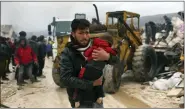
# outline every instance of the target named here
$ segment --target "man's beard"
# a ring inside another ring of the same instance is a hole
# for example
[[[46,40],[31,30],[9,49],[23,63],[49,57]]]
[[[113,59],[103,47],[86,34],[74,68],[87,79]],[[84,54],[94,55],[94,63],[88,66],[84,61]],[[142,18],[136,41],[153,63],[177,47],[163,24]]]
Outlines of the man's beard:
[[[80,43],[81,42],[77,40],[76,37],[74,37],[76,45],[80,46],[79,47],[79,48],[83,48],[87,46],[89,44],[90,40],[90,39],[85,41],[87,41],[87,43],[85,45]]]

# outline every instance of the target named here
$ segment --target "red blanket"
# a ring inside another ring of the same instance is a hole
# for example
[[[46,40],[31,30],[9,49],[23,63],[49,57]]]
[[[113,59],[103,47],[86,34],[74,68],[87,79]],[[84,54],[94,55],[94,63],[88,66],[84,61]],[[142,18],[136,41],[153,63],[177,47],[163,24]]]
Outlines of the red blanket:
[[[104,40],[103,40],[99,38],[95,38],[93,41],[93,43],[92,47],[88,48],[84,53],[84,56],[89,58],[87,59],[88,61],[94,59],[92,57],[92,53],[94,49],[101,48],[102,48],[108,53],[113,54],[111,55],[116,55],[116,52],[112,49],[110,44]]]

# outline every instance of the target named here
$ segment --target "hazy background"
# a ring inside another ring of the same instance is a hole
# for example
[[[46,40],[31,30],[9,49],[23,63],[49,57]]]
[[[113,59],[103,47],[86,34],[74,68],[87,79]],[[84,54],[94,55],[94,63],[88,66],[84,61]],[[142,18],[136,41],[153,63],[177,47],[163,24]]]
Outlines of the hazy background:
[[[9,24],[13,25],[15,32],[19,32],[19,31],[23,30],[27,32],[40,32],[44,34],[45,31],[47,34],[47,25],[52,22],[52,17],[56,17],[66,19],[73,19],[75,13],[86,13],[88,19],[91,21],[92,17],[96,17],[95,9],[94,8],[92,4],[96,4],[98,8],[99,12],[100,21],[104,23],[105,21],[105,13],[108,11],[112,11],[125,10],[135,12],[140,14],[142,18],[146,18],[142,22],[147,20],[146,15],[148,17],[154,15],[173,13],[184,10],[184,3],[182,2],[2,2],[1,5],[1,23],[4,24]]]

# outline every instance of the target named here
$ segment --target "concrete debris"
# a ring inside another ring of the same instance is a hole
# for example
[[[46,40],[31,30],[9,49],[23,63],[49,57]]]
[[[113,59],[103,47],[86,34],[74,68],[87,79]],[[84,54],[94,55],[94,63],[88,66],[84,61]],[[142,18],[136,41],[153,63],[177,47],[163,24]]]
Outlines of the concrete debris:
[[[163,38],[163,34],[161,33],[156,33],[156,34],[155,36],[157,41],[155,42],[154,46],[157,47],[167,47],[171,48],[177,43],[181,43],[179,44],[184,45],[184,23],[181,19],[177,17],[173,17],[171,21],[173,26],[173,31],[170,31],[168,37],[165,39],[161,39]]]
[[[181,96],[179,95],[183,92],[182,91],[184,92],[185,91],[181,88],[174,88],[168,92],[167,96],[170,97],[176,97]]]
[[[154,89],[161,90],[168,90],[174,87],[175,87],[175,85],[179,83],[181,80],[182,82],[182,75],[184,75],[180,72],[175,72],[177,73],[174,73],[172,77],[168,79],[159,79],[153,82],[149,82],[150,86]]]
[[[158,74],[156,77],[160,79],[170,78],[175,72],[171,71],[167,72],[166,72]]]

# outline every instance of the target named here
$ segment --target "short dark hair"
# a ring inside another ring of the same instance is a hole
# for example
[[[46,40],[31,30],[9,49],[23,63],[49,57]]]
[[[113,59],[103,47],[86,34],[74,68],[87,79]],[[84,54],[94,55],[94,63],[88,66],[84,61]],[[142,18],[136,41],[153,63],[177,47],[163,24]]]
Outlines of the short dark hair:
[[[44,41],[44,35],[40,35],[39,40],[40,41]]]
[[[25,37],[27,36],[25,35],[27,35],[25,31],[21,31],[20,33],[19,31],[19,35]]]
[[[31,37],[31,41],[32,40],[36,41],[37,37],[38,36],[34,35]]]
[[[90,22],[88,20],[84,19],[74,19],[71,24],[72,32],[74,32],[78,29],[83,29],[91,27],[90,26]]]

